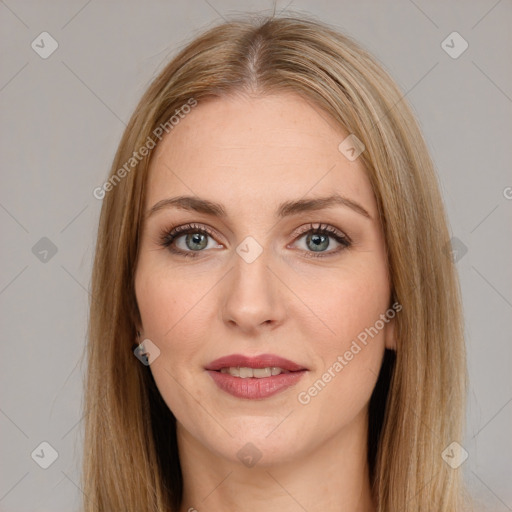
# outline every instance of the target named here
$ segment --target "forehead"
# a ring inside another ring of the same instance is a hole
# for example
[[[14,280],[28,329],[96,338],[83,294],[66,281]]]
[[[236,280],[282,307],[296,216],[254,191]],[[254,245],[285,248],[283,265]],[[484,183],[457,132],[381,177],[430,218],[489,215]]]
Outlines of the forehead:
[[[298,198],[325,195],[335,192],[362,203],[373,217],[376,207],[374,196],[364,168],[359,158],[351,162],[337,147],[349,134],[340,127],[323,111],[298,95],[288,93],[259,97],[237,96],[199,102],[162,140],[157,147],[150,168],[147,199],[148,207],[167,197],[184,194],[195,195],[225,204],[229,215],[230,205],[237,208],[236,215],[241,211]]]

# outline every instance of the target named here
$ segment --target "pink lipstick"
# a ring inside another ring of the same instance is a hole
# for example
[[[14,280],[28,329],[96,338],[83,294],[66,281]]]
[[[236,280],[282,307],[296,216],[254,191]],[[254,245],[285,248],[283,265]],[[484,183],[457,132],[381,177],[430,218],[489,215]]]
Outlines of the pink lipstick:
[[[219,388],[235,397],[247,399],[264,399],[283,391],[297,383],[308,370],[293,361],[271,354],[265,354],[251,357],[238,354],[234,354],[214,360],[205,368]]]

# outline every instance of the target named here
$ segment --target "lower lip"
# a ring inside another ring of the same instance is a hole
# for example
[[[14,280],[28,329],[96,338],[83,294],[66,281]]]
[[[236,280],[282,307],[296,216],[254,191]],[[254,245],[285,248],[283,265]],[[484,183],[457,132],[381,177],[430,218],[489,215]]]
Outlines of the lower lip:
[[[261,378],[246,378],[234,377],[229,374],[223,373],[216,371],[207,370],[219,388],[228,393],[238,398],[251,399],[263,399],[274,395],[281,392],[297,383],[306,372],[306,370],[280,374],[273,376]]]

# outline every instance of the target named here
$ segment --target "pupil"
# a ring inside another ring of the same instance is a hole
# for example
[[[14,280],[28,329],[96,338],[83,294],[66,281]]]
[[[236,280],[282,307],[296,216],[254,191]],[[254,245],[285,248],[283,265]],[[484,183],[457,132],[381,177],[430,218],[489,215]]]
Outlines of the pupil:
[[[315,246],[312,250],[317,251],[320,247],[320,250],[325,249],[327,248],[329,244],[329,240],[327,236],[322,234],[311,234],[313,235],[308,235],[307,240],[308,244],[311,240]]]
[[[206,239],[206,235],[198,233],[194,233],[196,234],[188,234],[186,238],[186,242],[188,247],[191,249],[201,249],[205,247],[206,247],[207,243]],[[188,242],[192,242],[196,247],[191,247],[190,243]]]

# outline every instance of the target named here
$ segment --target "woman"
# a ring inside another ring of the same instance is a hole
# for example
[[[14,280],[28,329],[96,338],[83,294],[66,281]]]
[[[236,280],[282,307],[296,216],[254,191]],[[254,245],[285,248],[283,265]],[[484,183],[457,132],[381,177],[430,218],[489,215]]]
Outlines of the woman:
[[[83,485],[85,511],[122,511],[253,510],[431,511],[462,511],[461,468],[446,462],[445,449],[462,437],[465,384],[463,323],[457,275],[450,256],[447,223],[432,162],[413,115],[396,85],[370,55],[347,37],[324,25],[304,19],[273,18],[225,23],[199,36],[166,66],[142,98],[125,131],[108,180],[94,192],[103,200],[94,268],[90,320]]]

